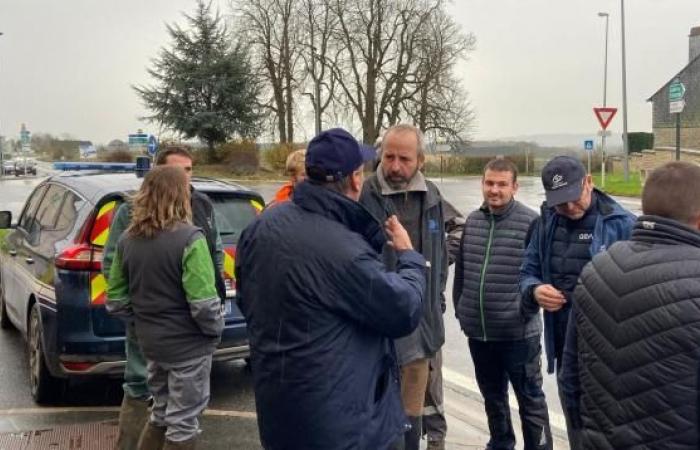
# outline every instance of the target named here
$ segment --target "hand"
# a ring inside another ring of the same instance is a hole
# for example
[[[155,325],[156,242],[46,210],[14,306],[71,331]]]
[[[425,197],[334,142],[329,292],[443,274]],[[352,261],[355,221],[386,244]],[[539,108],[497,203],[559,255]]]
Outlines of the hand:
[[[395,215],[391,215],[385,222],[385,230],[388,236],[389,240],[387,243],[397,251],[413,250],[413,247],[407,232],[403,226],[400,223]]]
[[[562,292],[553,287],[551,284],[543,284],[536,287],[533,292],[536,301],[545,311],[554,312],[560,310],[566,302],[566,299]]]

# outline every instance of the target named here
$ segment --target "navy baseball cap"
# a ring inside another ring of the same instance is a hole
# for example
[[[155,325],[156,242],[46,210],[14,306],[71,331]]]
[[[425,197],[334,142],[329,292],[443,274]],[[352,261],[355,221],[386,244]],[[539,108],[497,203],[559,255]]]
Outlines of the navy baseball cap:
[[[545,191],[546,200],[549,207],[554,206],[569,202],[577,201],[581,196],[583,189],[583,180],[586,175],[586,170],[583,165],[578,159],[567,156],[557,156],[548,162],[544,167],[541,174],[542,181]]]
[[[338,181],[354,172],[365,162],[373,160],[377,154],[374,148],[360,144],[352,135],[342,128],[334,128],[322,132],[312,139],[307,148],[305,163],[307,177],[319,181],[329,182]]]

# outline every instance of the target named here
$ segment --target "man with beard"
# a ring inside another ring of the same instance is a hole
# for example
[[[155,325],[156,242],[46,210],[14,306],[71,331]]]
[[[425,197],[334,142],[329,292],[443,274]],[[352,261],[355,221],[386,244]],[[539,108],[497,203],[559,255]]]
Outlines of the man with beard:
[[[381,142],[381,162],[376,171],[364,184],[360,201],[370,212],[382,222],[392,215],[396,215],[407,230],[415,249],[425,257],[428,270],[428,282],[425,295],[423,316],[417,329],[408,336],[395,340],[399,363],[402,371],[401,391],[404,408],[412,427],[406,432],[403,440],[397,444],[398,448],[409,450],[417,450],[420,444],[423,408],[431,372],[437,380],[441,368],[437,357],[444,340],[444,327],[442,315],[445,309],[444,292],[449,261],[448,246],[457,254],[463,221],[456,209],[443,200],[437,187],[420,173],[425,161],[425,141],[422,132],[416,127],[409,125],[396,125],[386,131]],[[388,268],[396,268],[396,252],[386,245],[382,256]],[[428,442],[430,450],[444,448],[444,434]],[[434,390],[441,391],[429,396],[441,400],[442,386],[432,382]],[[442,405],[433,405],[436,413],[442,415]]]

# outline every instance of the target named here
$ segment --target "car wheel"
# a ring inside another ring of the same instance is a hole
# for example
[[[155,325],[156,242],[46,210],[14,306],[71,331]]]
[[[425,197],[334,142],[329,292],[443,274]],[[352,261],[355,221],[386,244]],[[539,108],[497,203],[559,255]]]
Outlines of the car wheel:
[[[2,284],[2,280],[0,278],[0,328],[4,329],[8,329],[12,327],[6,308],[4,296],[4,289]]]
[[[35,401],[40,404],[56,401],[61,397],[63,390],[63,380],[53,377],[50,373],[46,365],[42,339],[43,331],[41,326],[39,306],[36,302],[32,307],[30,315],[30,320],[28,338],[28,345],[31,394]]]

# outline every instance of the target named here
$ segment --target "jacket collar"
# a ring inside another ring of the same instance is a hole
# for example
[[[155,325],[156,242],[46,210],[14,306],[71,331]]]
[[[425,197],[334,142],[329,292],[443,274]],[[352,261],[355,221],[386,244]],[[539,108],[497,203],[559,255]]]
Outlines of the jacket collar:
[[[651,243],[676,244],[682,244],[700,247],[700,233],[699,231],[677,221],[664,217],[649,215],[643,215],[638,218],[632,233],[632,239],[636,241]]]
[[[382,195],[390,195],[409,192],[427,192],[428,190],[427,184],[424,176],[422,172],[418,171],[416,173],[405,188],[401,189],[395,189],[389,185],[384,176],[381,164],[379,164],[376,171],[376,175],[380,186]]]
[[[361,204],[343,195],[307,181],[296,185],[292,201],[303,209],[343,224],[352,231],[362,235],[375,251],[380,252],[386,241],[381,225]]]
[[[499,210],[492,213],[488,206],[488,204],[484,201],[479,209],[485,214],[488,215],[492,214],[497,221],[508,216],[512,212],[515,207],[517,201],[513,198],[505,207]]]

